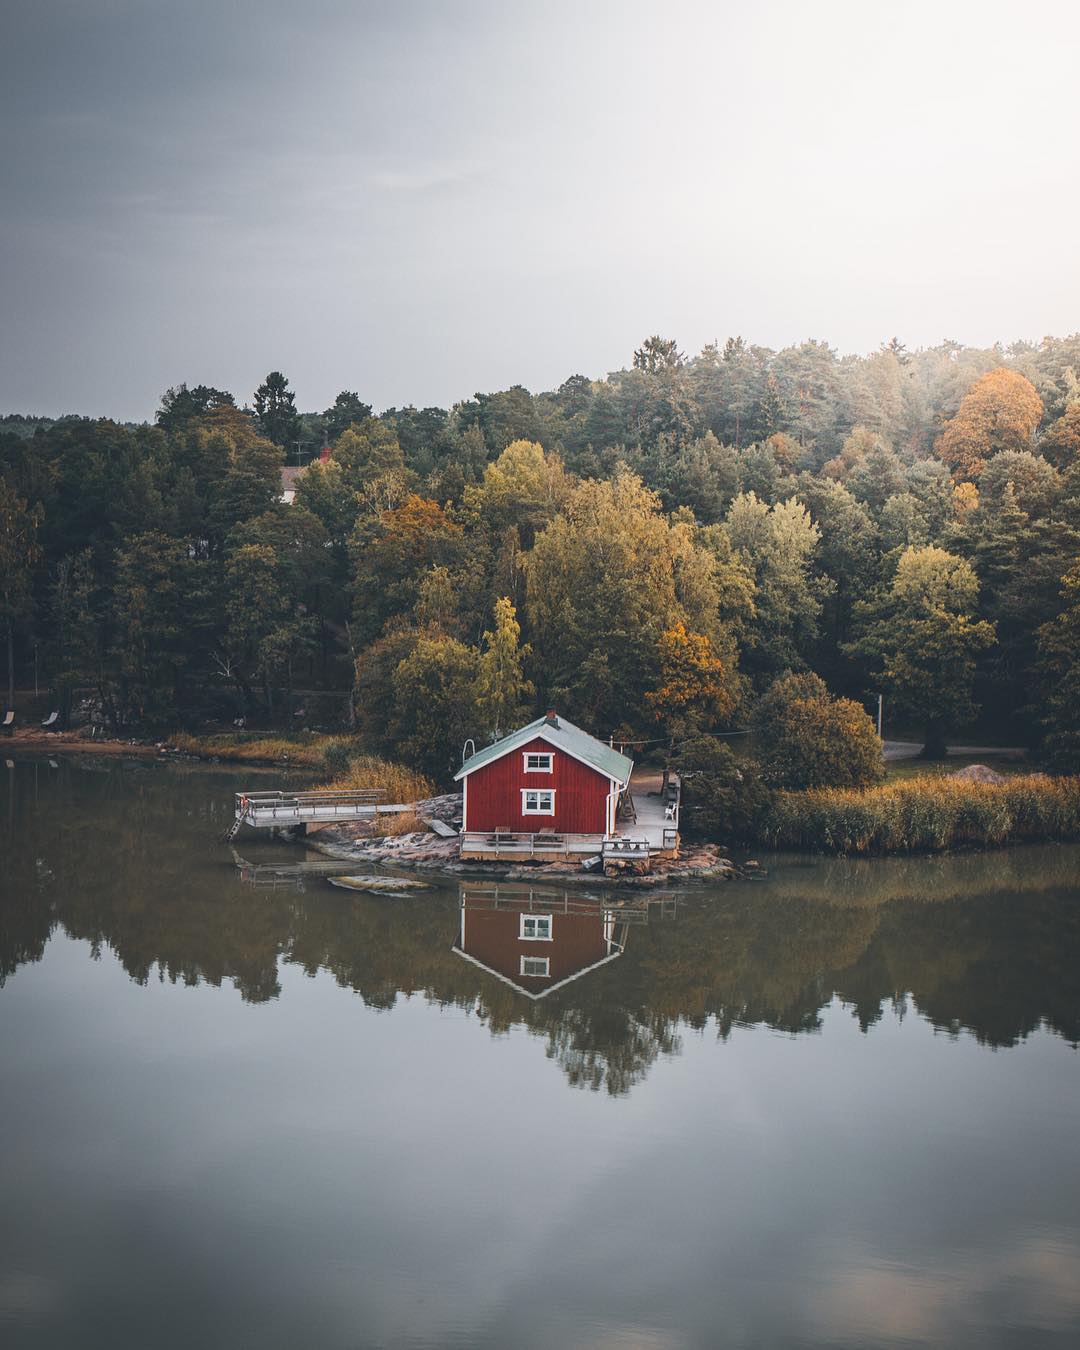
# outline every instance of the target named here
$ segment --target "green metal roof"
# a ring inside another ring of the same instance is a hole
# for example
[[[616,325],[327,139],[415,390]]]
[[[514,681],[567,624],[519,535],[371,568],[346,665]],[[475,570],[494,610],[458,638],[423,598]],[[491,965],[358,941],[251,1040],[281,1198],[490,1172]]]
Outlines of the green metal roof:
[[[627,782],[634,762],[610,746],[587,733],[560,716],[553,722],[546,717],[542,717],[477,752],[465,761],[455,776],[456,780],[538,737],[592,767],[605,776],[622,784]]]

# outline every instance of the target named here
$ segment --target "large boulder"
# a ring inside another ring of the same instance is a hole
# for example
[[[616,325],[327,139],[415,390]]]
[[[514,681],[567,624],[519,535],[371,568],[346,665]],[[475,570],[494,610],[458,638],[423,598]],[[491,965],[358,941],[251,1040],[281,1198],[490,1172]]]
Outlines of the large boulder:
[[[951,776],[964,781],[992,784],[1000,784],[1006,781],[1006,777],[985,764],[972,764],[958,770]]]

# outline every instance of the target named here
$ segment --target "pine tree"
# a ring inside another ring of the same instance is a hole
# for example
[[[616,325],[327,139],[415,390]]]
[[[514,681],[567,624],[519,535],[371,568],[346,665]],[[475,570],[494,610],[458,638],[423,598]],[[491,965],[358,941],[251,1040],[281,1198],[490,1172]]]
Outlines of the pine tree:
[[[287,379],[280,371],[271,371],[254,394],[254,406],[261,432],[269,440],[287,450],[296,448],[300,433],[300,422],[295,406],[295,394],[289,389]]]

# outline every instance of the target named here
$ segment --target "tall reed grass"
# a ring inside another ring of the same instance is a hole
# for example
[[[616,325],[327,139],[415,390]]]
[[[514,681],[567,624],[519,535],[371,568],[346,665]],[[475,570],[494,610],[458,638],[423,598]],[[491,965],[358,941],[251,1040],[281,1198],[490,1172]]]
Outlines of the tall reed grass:
[[[913,852],[936,852],[955,847],[990,846],[1027,841],[1080,839],[1080,777],[1049,777],[1037,774],[1012,777],[999,785],[928,775],[864,789],[824,789],[778,793],[761,828],[761,842],[771,847],[845,854],[879,854]]]
[[[353,756],[344,770],[325,786],[330,789],[349,790],[364,788],[382,788],[386,794],[385,800],[390,803],[411,803],[434,796],[436,789],[430,780],[411,768],[370,755],[363,754]]]

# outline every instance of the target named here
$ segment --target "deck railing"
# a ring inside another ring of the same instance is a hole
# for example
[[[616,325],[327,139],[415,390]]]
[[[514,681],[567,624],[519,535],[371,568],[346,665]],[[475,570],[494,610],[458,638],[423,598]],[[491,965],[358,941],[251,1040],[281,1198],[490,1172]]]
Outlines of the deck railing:
[[[509,831],[469,831],[461,835],[461,854],[481,853],[497,857],[501,854],[527,854],[531,856],[548,856],[572,854],[600,854],[603,843],[603,835],[576,835],[543,834]]]
[[[329,821],[336,819],[354,819],[373,815],[381,808],[389,812],[405,809],[385,803],[386,792],[382,789],[361,789],[352,791],[256,792],[235,794],[235,820],[255,825],[278,822]]]
[[[384,800],[387,794],[385,789],[358,789],[346,791],[303,791],[292,793],[284,793],[280,791],[237,793],[235,798],[238,808],[243,800],[255,808],[306,805],[374,805]]]

